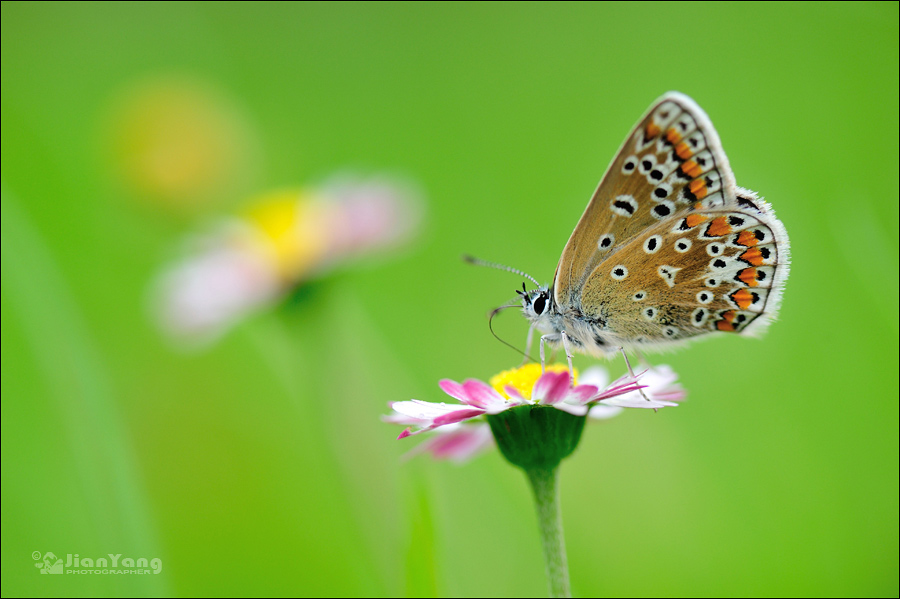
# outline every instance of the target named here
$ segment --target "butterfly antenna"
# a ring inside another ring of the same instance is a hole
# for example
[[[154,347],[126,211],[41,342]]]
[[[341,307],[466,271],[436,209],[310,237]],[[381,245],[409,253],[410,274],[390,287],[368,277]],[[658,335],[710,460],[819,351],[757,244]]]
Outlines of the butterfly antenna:
[[[537,287],[541,287],[540,283],[533,277],[521,270],[497,263],[485,261],[474,257],[470,255],[463,255],[462,257],[464,261],[475,265],[492,268],[505,271],[525,277],[534,283]]]
[[[492,321],[495,316],[502,311],[509,308],[519,307],[518,303],[514,304],[509,304],[501,306],[491,311],[489,318],[489,328],[493,336],[500,342],[516,351],[518,353],[524,356],[528,361],[534,361],[528,354],[512,344],[499,337],[492,327]]]

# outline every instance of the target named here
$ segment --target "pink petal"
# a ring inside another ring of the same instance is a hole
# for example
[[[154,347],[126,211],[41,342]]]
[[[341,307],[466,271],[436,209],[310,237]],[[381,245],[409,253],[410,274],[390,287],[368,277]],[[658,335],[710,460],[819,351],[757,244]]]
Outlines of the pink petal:
[[[453,405],[439,404],[417,400],[404,401],[394,402],[391,407],[396,412],[402,415],[416,420],[429,422],[440,416],[464,407],[459,405]]]
[[[597,395],[592,401],[607,399],[633,392],[643,387],[642,385],[637,384],[635,380],[629,376],[622,377],[616,381],[609,387]]]
[[[578,386],[570,390],[565,400],[566,403],[575,404],[584,404],[592,400],[598,393],[599,389],[592,385],[578,385]]]
[[[562,372],[545,372],[537,381],[534,386],[532,397],[541,403],[547,405],[552,405],[565,399],[569,389],[570,375],[568,371]]]
[[[506,385],[504,388],[505,392],[510,396],[510,401],[517,405],[528,403],[528,400],[520,393],[518,389],[511,385]]]
[[[606,399],[599,402],[604,405],[632,408],[659,409],[666,407],[673,407],[678,405],[676,402],[660,401],[651,399],[647,400],[636,393],[632,396],[622,396]]]
[[[653,392],[649,395],[653,399],[676,402],[682,401],[686,396],[686,392],[679,387],[675,388],[671,388],[662,392]]]
[[[469,404],[468,394],[464,390],[462,385],[449,379],[443,379],[438,382],[440,387],[445,393],[463,403]]]
[[[448,433],[437,433],[406,455],[410,456],[424,452],[430,452],[438,459],[447,459],[457,462],[462,462],[470,458],[480,451],[492,445],[493,439],[489,426],[485,424],[463,426]]]
[[[642,382],[652,388],[663,388],[676,382],[677,380],[677,375],[671,367],[662,363],[649,369],[642,375]]]
[[[589,407],[586,405],[578,405],[565,402],[560,402],[552,405],[553,408],[563,411],[576,416],[584,416],[588,413]]]
[[[462,421],[467,419],[476,417],[484,414],[486,411],[479,409],[461,409],[435,418],[432,425],[432,428]]]
[[[579,377],[580,384],[595,385],[598,389],[605,388],[609,383],[609,374],[605,369],[599,366],[592,366],[585,370]]]
[[[594,405],[588,413],[588,417],[596,419],[609,419],[619,414],[624,411],[624,407],[601,405]]]
[[[393,413],[395,414],[386,415],[381,417],[381,421],[393,424],[397,424],[406,426],[410,425],[421,426],[425,426],[429,424],[431,420],[424,420],[422,419],[409,417],[399,413]]]
[[[677,375],[670,366],[662,364],[653,367],[646,371],[641,377],[641,383],[647,387],[645,394],[652,399],[667,401],[680,401],[684,399],[686,395],[685,391],[677,382]]]
[[[666,364],[640,372],[637,376],[641,381],[640,385],[632,385],[633,381],[630,377],[624,376],[614,383],[616,394],[607,393],[596,398],[606,405],[634,408],[657,408],[674,406],[685,397],[685,392],[677,382],[677,374]]]
[[[463,384],[463,389],[468,395],[469,401],[467,403],[472,406],[490,410],[502,411],[506,406],[506,400],[490,386],[482,381],[474,379],[468,379]]]

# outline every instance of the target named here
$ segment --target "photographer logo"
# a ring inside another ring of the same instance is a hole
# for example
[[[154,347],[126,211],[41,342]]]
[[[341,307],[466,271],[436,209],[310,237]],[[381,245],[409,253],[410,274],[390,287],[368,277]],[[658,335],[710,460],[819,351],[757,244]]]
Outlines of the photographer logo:
[[[108,575],[139,574],[159,574],[162,569],[162,564],[160,558],[132,557],[122,557],[122,554],[110,554],[100,557],[82,557],[78,554],[67,553],[64,561],[51,551],[46,552],[34,551],[31,558],[35,561],[34,566],[43,574]]]

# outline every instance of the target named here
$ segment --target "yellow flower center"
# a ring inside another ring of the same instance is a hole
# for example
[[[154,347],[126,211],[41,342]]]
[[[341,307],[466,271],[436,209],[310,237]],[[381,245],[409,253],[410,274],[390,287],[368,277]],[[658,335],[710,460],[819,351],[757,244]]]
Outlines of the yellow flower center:
[[[248,221],[253,224],[265,243],[270,258],[283,278],[289,283],[303,278],[316,266],[317,262],[326,251],[326,237],[329,233],[321,209],[315,200],[308,194],[293,190],[268,193],[258,198],[252,207],[245,213]]]
[[[510,399],[504,388],[511,385],[524,397],[530,401],[534,385],[542,373],[540,364],[530,363],[520,367],[504,371],[492,377],[489,382],[496,391],[508,399]],[[568,372],[567,366],[560,364],[547,365],[546,370],[552,372]],[[573,375],[577,385],[578,370],[574,369]]]

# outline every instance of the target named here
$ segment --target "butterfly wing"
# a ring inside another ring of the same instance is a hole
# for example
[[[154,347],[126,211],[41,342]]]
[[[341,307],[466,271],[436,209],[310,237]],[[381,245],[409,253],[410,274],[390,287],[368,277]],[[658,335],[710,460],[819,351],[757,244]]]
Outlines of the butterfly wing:
[[[760,331],[776,313],[789,266],[788,239],[783,227],[766,204],[751,192],[738,188],[736,204],[683,210],[672,218],[656,224],[628,241],[620,251],[601,262],[587,278],[580,297],[585,317],[604,324],[609,332],[608,342],[622,347],[653,349],[713,331],[754,333]]]
[[[738,188],[717,134],[706,114],[688,97],[672,91],[656,101],[628,137],[613,160],[565,248],[554,281],[554,295],[558,308],[591,320],[607,332],[608,342],[625,347],[644,347],[667,344],[712,331],[748,331],[760,328],[776,311],[788,267],[788,240],[785,230],[768,205],[751,192]]]
[[[625,242],[678,211],[701,201],[708,205],[721,204],[734,197],[735,183],[717,135],[705,113],[688,97],[676,92],[670,92],[658,99],[642,118],[617,152],[563,251],[554,282],[555,299],[558,305],[573,305],[586,279],[600,261],[620,250]]]

